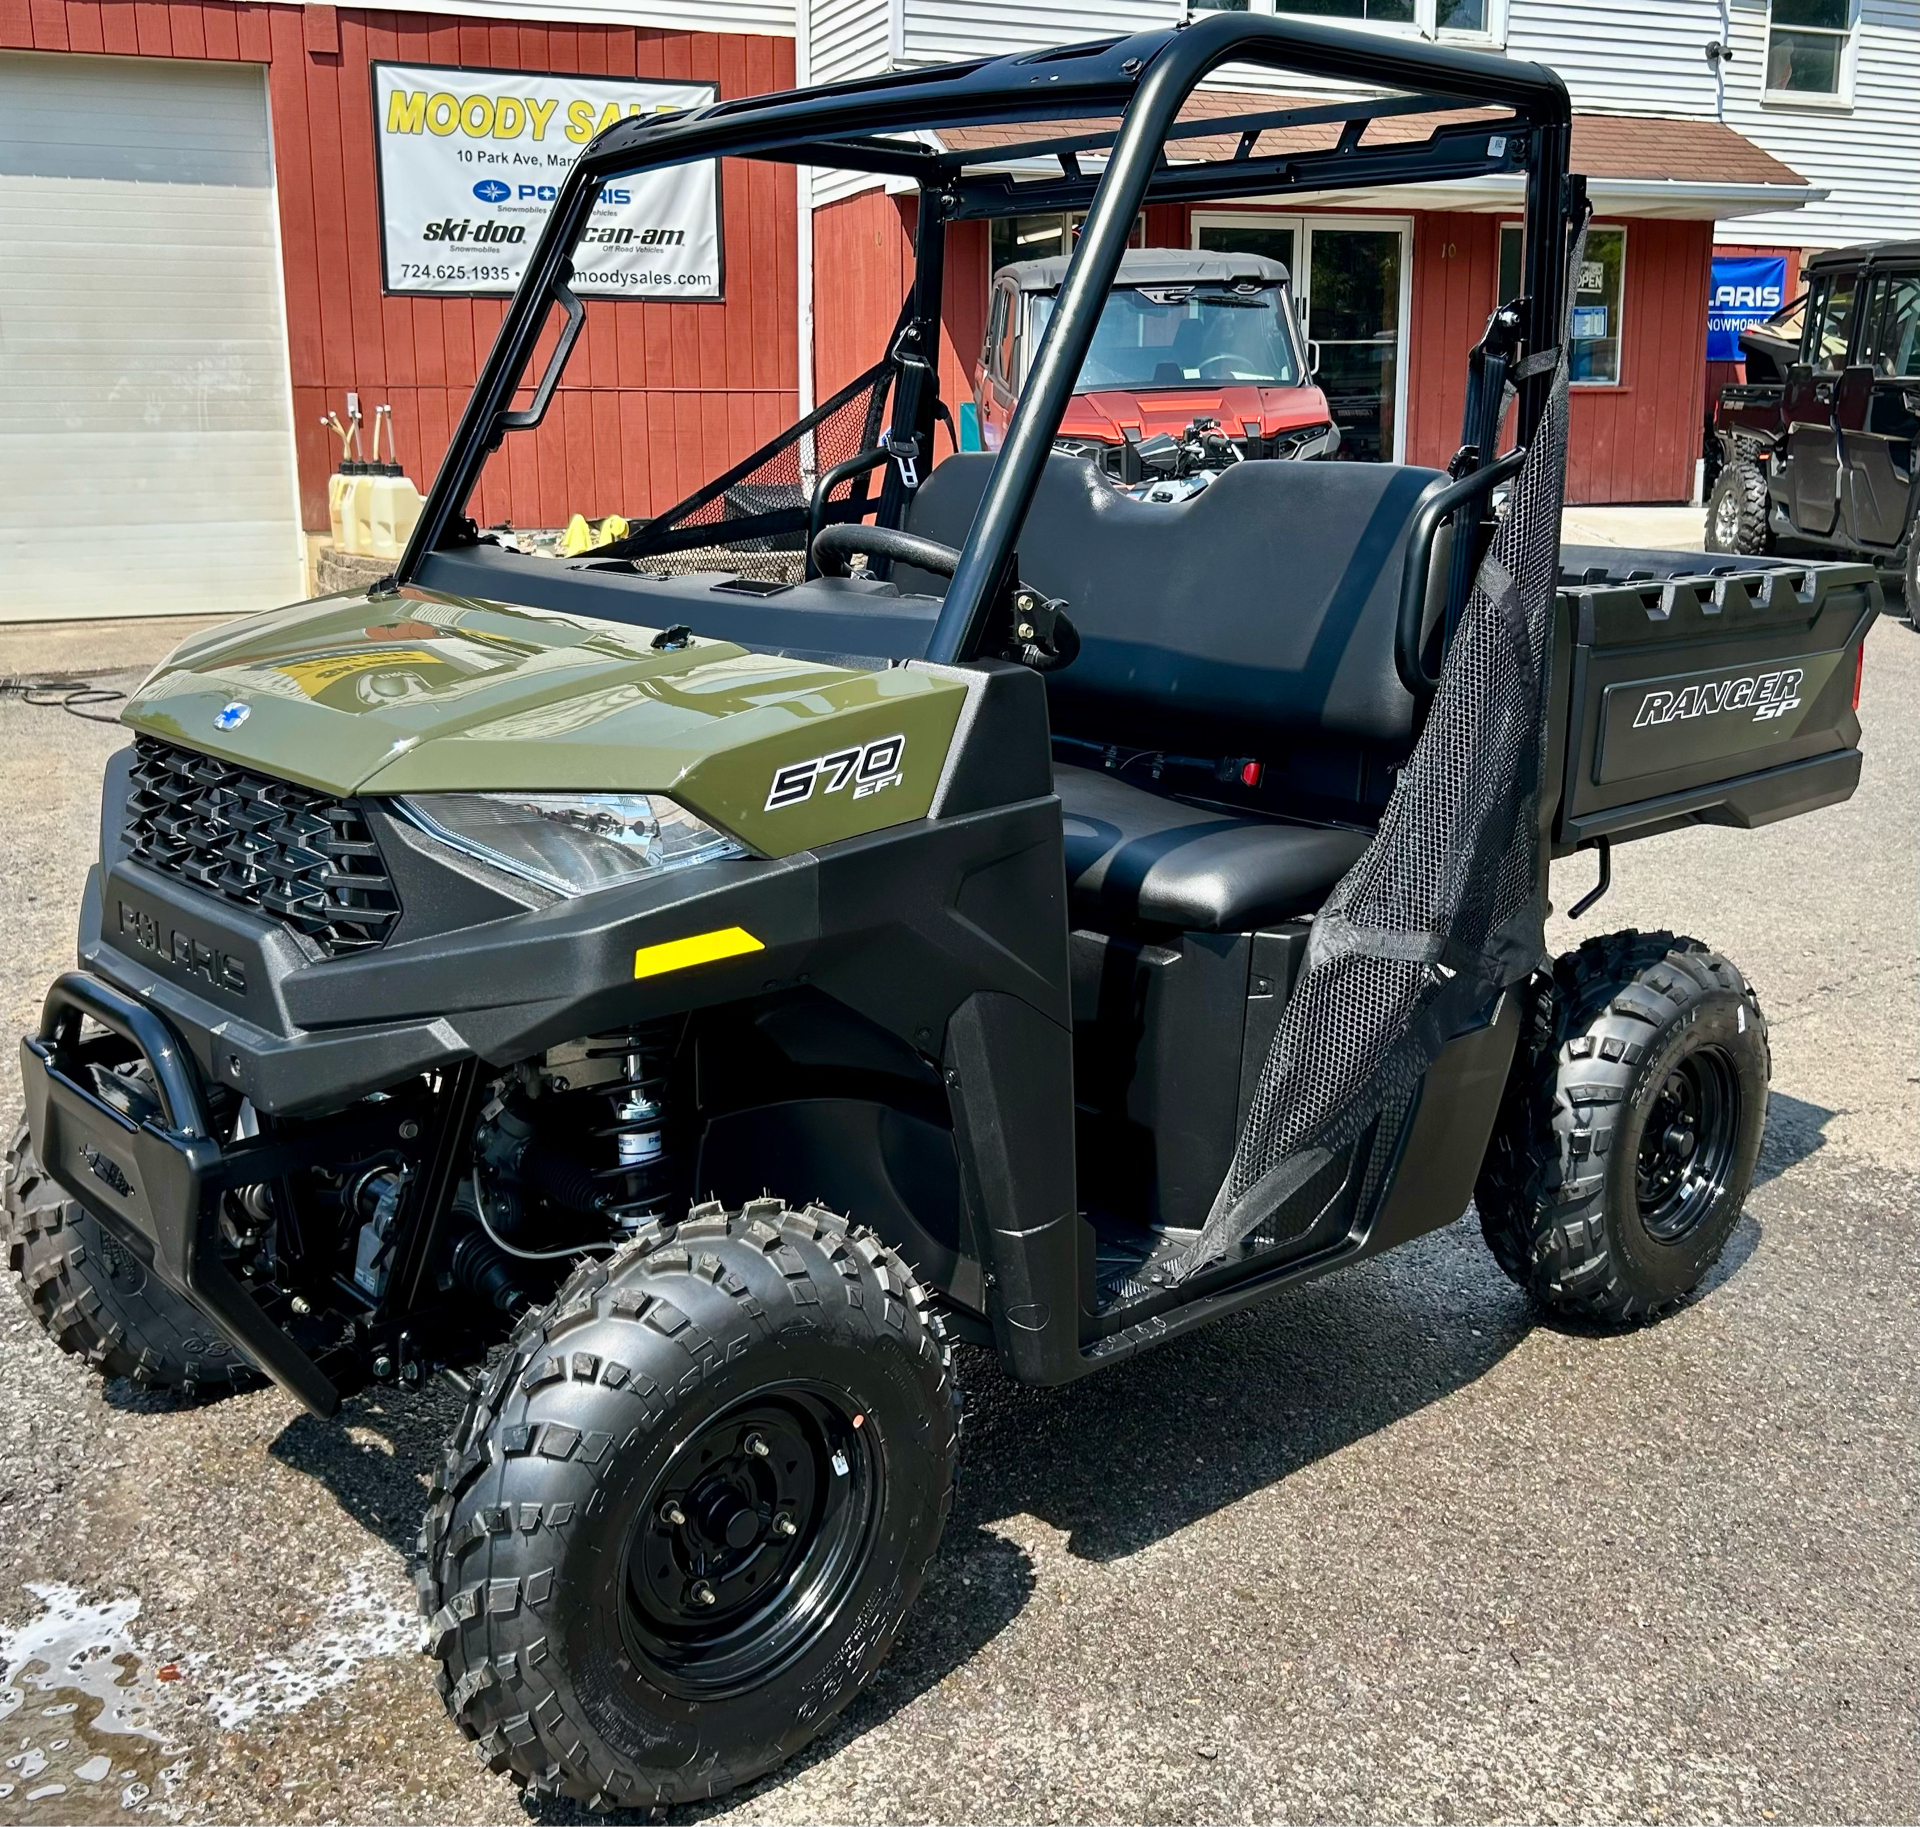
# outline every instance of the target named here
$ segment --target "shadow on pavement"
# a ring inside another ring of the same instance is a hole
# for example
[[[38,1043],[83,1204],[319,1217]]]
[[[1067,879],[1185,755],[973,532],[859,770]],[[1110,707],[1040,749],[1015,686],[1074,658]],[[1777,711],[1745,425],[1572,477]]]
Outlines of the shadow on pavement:
[[[890,1653],[871,1683],[823,1735],[768,1776],[711,1803],[693,1804],[667,1811],[647,1809],[597,1812],[570,1801],[520,1797],[527,1818],[546,1827],[591,1823],[618,1824],[659,1820],[695,1822],[737,1807],[754,1795],[775,1791],[798,1774],[831,1757],[890,1718],[965,1664],[1023,1610],[1036,1584],[1030,1559],[1022,1548],[997,1533],[950,1519],[940,1551]]]
[[[1031,1390],[1008,1381],[990,1351],[962,1347],[956,1365],[968,1401],[957,1494],[940,1552],[893,1651],[873,1683],[819,1741],[752,1789],[733,1792],[725,1806],[778,1786],[874,1729],[960,1668],[1022,1613],[1036,1585],[1030,1555],[998,1525],[1027,1516],[1065,1534],[1068,1553],[1093,1561],[1117,1560],[1154,1544],[1479,1380],[1520,1343],[1543,1318],[1493,1264],[1471,1212],[1454,1225],[1072,1386]],[[334,1426],[301,1416],[285,1429],[271,1450],[325,1484],[367,1530],[410,1551],[429,1474],[458,1405],[446,1398],[357,1399]],[[1700,1298],[1710,1298],[1758,1249],[1761,1225],[1744,1216]],[[595,1814],[568,1802],[523,1798],[528,1819],[544,1823],[651,1820],[651,1812]],[[1792,1114],[1791,1134],[1818,1146],[1818,1125]],[[674,1809],[672,1819],[702,1820],[723,1804]],[[1790,1165],[1790,1144],[1772,1170]]]
[[[1030,1514],[1067,1534],[1069,1553],[1099,1562],[1134,1553],[1478,1380],[1523,1339],[1536,1320],[1523,1297],[1499,1276],[1471,1218],[1370,1263],[1328,1277],[1080,1383],[1050,1391],[1012,1385],[986,1352],[969,1353],[962,1369],[970,1398],[956,1523]]]
[[[362,1528],[410,1556],[414,1550],[431,1475],[459,1418],[460,1398],[444,1386],[430,1385],[425,1391],[403,1394],[367,1393],[345,1402],[337,1419],[326,1423],[306,1412],[294,1417],[269,1446],[272,1455],[327,1487],[345,1512]]]
[[[1769,1095],[1766,1127],[1752,1184],[1758,1188],[1826,1146],[1825,1125],[1840,1113],[1774,1090]]]

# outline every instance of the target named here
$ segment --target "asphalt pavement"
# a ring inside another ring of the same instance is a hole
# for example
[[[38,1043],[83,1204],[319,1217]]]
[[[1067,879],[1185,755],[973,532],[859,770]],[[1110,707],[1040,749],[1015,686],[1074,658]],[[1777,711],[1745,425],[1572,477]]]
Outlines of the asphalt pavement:
[[[1625,925],[1668,926],[1711,941],[1748,971],[1770,1016],[1776,1079],[1762,1174],[1725,1258],[1700,1300],[1656,1328],[1608,1337],[1543,1322],[1495,1269],[1473,1218],[1063,1392],[1013,1388],[984,1353],[962,1354],[969,1409],[959,1500],[926,1591],[874,1687],[795,1765],[700,1815],[742,1821],[1903,1821],[1916,1819],[1920,1540],[1917,1530],[1916,837],[1920,830],[1920,635],[1885,621],[1871,635],[1865,672],[1866,778],[1850,804],[1759,832],[1691,831],[1621,849],[1612,896],[1554,943]],[[361,1397],[325,1426],[272,1390],[199,1406],[106,1383],[53,1349],[10,1291],[0,1321],[0,1820],[515,1822],[575,1817],[527,1805],[446,1722],[415,1640],[405,1558],[453,1397]],[[0,700],[0,1017],[17,1033],[72,952],[73,914],[96,829],[99,770],[119,731]],[[1555,870],[1563,906],[1592,881],[1584,857]],[[12,1046],[0,1047],[0,1110],[18,1108]]]

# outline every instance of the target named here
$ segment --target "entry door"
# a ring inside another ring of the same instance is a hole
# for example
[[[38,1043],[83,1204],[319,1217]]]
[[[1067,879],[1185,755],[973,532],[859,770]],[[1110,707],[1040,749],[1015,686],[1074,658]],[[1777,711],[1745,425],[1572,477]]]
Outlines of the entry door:
[[[1262,213],[1196,212],[1192,218],[1191,243],[1197,249],[1255,254],[1281,261],[1288,269],[1303,333],[1319,345],[1318,378],[1342,433],[1341,457],[1350,460],[1403,461],[1410,273],[1410,226],[1404,218],[1286,216]]]
[[[1404,442],[1409,235],[1405,222],[1360,219],[1329,222],[1310,217],[1306,223],[1305,287],[1301,303],[1305,333],[1319,350],[1318,378],[1342,433],[1341,457],[1370,461],[1404,461]]]
[[[1834,415],[1835,397],[1841,375],[1846,370],[1858,281],[1857,273],[1843,271],[1818,277],[1810,290],[1804,360],[1790,369],[1783,400],[1791,511],[1797,531],[1825,537],[1835,533],[1840,474],[1838,432]]]
[[[1843,374],[1836,402],[1854,537],[1865,546],[1894,547],[1906,538],[1912,511],[1917,456],[1920,452],[1920,268],[1874,274],[1870,284],[1856,350],[1859,364]]]
[[[0,57],[0,621],[268,609],[302,595],[291,400],[264,73],[258,66],[12,52]]]

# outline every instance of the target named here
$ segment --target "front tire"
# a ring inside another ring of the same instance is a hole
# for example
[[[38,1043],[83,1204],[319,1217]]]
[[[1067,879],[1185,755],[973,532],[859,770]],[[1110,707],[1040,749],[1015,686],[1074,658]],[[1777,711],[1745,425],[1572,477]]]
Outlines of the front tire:
[[[1739,458],[1725,465],[1712,489],[1707,506],[1705,546],[1709,552],[1749,556],[1766,554],[1771,542],[1768,518],[1768,491],[1765,473],[1749,459]]]
[[[1757,1001],[1735,967],[1694,940],[1663,933],[1626,932],[1589,941],[1556,962],[1551,986],[1543,985],[1530,1047],[1517,1062],[1476,1195],[1485,1237],[1506,1273],[1549,1310],[1615,1326],[1650,1321],[1683,1302],[1717,1261],[1744,1207],[1764,1129],[1770,1061],[1766,1024]]]
[[[4,1160],[4,1201],[9,1264],[36,1319],[59,1349],[84,1359],[106,1378],[125,1377],[140,1387],[173,1389],[192,1395],[222,1394],[259,1385],[260,1373],[183,1298],[160,1280],[47,1174],[36,1153],[26,1123],[19,1124]]]
[[[443,1694],[458,1726],[532,1790],[602,1806],[659,1806],[719,1795],[772,1769],[812,1739],[864,1686],[886,1654],[934,1555],[951,1497],[959,1404],[942,1323],[905,1263],[875,1237],[832,1213],[761,1198],[732,1215],[712,1204],[571,1275],[547,1309],[526,1319],[473,1397],[434,1486],[421,1538],[420,1597]]]

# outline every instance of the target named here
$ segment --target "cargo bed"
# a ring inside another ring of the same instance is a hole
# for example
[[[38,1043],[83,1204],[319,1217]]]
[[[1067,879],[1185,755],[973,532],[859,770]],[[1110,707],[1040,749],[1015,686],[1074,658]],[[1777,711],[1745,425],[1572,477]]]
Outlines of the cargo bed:
[[[1857,697],[1862,642],[1882,603],[1872,566],[1615,547],[1564,546],[1561,601],[1569,660],[1565,677],[1566,733],[1553,838],[1556,855],[1603,838],[1619,842],[1693,823],[1754,827],[1846,799],[1860,773]]]

